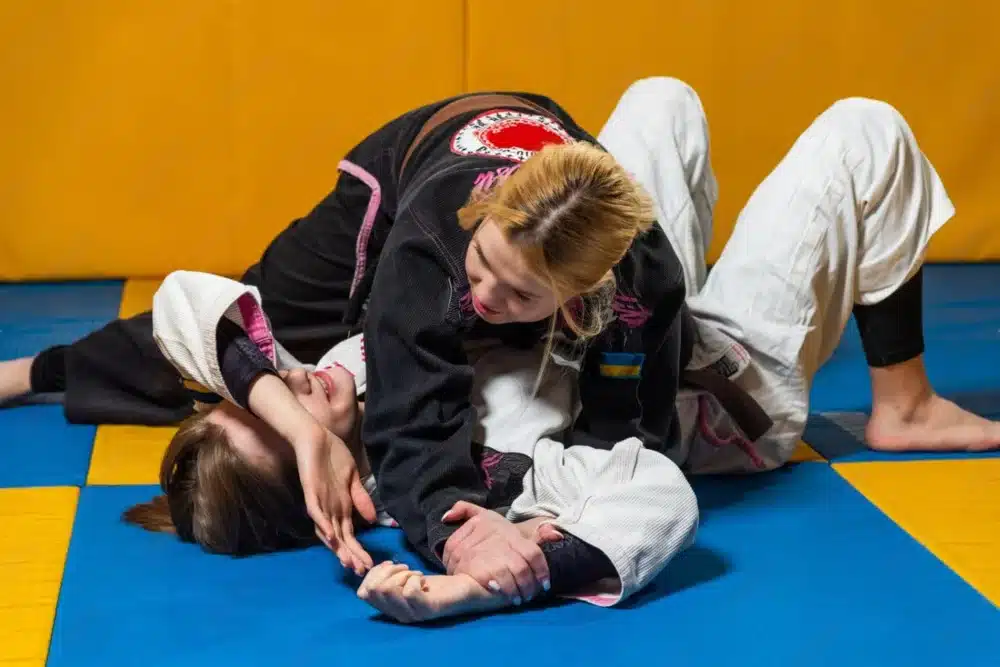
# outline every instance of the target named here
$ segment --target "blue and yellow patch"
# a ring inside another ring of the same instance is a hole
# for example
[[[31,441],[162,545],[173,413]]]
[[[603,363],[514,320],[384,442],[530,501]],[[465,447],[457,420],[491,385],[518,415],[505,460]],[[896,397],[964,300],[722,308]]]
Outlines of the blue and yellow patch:
[[[641,353],[613,352],[601,352],[600,376],[617,379],[638,379],[641,375],[641,370],[646,356]]]

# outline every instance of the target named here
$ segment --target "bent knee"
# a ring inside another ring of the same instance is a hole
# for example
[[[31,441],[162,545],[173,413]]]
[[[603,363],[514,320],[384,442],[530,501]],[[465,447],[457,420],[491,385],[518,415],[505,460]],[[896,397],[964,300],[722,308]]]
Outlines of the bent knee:
[[[901,113],[893,106],[886,101],[860,97],[852,97],[839,100],[832,104],[819,118],[834,122],[839,127],[866,134],[874,132],[881,134],[887,133],[898,136],[909,132],[908,125]]]
[[[671,77],[647,77],[635,81],[628,87],[621,98],[638,104],[649,105],[679,104],[692,106],[697,109],[699,113],[703,113],[703,108],[700,98],[694,88],[682,80]]]

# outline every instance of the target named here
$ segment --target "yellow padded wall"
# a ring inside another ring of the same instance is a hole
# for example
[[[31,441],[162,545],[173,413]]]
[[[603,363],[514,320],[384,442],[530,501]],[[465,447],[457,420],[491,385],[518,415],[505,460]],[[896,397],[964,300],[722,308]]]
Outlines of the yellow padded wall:
[[[413,106],[461,91],[463,74],[464,8],[463,0],[384,0],[376,4],[351,0],[288,0],[284,3],[223,0],[87,0],[0,1],[0,280],[100,276],[156,276],[178,267],[236,274],[257,257],[265,242],[293,218],[304,213],[334,186],[338,158],[371,129]]]
[[[1000,5],[972,0],[825,0],[817,3],[798,0],[704,0],[686,3],[660,0],[469,0],[468,87],[540,90],[558,99],[592,131],[597,132],[625,87],[636,78],[663,74],[684,79],[697,89],[709,115],[713,162],[722,187],[710,260],[717,257],[745,200],[810,121],[836,99],[850,95],[882,98],[901,109],[946,183],[959,214],[931,244],[932,260],[1000,259],[1000,39]]]

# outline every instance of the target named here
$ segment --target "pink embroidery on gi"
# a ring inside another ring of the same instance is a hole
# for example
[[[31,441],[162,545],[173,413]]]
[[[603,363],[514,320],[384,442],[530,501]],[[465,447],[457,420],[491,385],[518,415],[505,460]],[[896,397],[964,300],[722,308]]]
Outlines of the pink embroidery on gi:
[[[494,482],[492,477],[491,470],[498,465],[503,458],[503,454],[497,453],[495,454],[487,455],[482,459],[480,467],[484,476],[484,484],[488,490],[493,488]]]
[[[480,173],[475,180],[472,191],[473,196],[480,195],[503,183],[505,180],[519,168],[520,164],[509,166],[501,167],[494,170]]]
[[[651,311],[640,303],[636,298],[617,292],[613,300],[612,310],[623,323],[630,328],[635,328],[643,326],[651,316]]]
[[[470,317],[475,315],[475,311],[473,306],[472,299],[471,289],[466,288],[459,297],[459,308],[463,317]]]

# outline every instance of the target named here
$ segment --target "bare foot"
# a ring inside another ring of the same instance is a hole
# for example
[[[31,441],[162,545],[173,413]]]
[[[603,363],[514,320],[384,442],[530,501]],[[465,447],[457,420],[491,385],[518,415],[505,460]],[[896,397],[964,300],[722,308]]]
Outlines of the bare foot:
[[[0,361],[0,404],[30,392],[30,371],[33,359],[28,357],[7,361]]]
[[[492,593],[482,587],[468,575],[439,575],[427,576],[404,565],[387,562],[376,566],[366,575],[357,592],[358,597],[387,616],[403,624],[419,623],[454,616],[494,611],[512,605],[504,596]]]
[[[1000,447],[1000,422],[993,422],[965,410],[954,403],[929,392],[910,404],[890,403],[876,404],[866,429],[866,438],[870,447],[876,450],[894,452],[917,451],[985,451]]]

